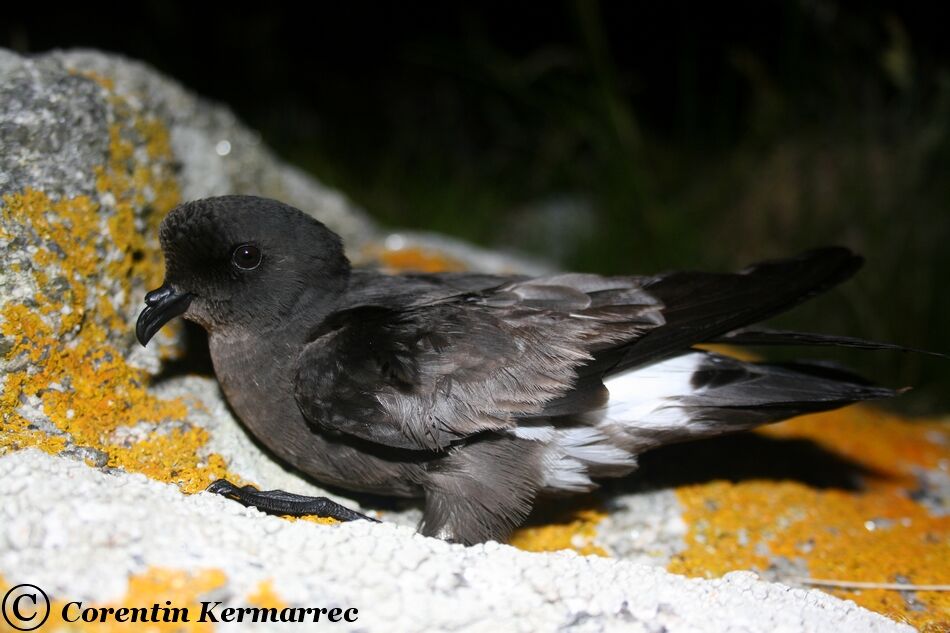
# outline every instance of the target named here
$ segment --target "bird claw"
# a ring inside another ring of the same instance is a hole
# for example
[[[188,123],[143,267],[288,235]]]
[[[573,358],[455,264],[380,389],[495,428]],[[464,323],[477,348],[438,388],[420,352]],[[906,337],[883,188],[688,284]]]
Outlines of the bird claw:
[[[311,515],[331,518],[343,522],[358,520],[364,520],[376,523],[380,521],[345,507],[325,497],[314,497],[295,494],[280,490],[262,491],[248,485],[239,487],[225,479],[218,479],[208,486],[206,491],[217,494],[238,502],[245,506],[254,507],[266,513],[277,515],[306,516]]]

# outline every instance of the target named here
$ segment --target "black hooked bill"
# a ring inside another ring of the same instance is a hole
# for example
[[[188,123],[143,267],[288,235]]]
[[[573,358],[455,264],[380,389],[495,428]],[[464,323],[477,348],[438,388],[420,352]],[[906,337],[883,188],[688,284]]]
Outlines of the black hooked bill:
[[[140,314],[136,324],[136,338],[144,347],[162,326],[173,318],[182,314],[186,311],[192,299],[192,295],[175,291],[169,284],[163,284],[162,286],[146,294],[145,299],[146,306]]]

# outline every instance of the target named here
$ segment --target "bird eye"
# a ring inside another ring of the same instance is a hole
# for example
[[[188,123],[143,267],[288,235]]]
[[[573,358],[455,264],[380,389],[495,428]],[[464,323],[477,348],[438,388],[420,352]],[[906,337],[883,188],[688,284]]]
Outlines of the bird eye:
[[[252,270],[258,267],[262,260],[262,254],[260,249],[256,246],[252,244],[243,244],[238,246],[233,250],[231,260],[233,265],[237,268],[243,270]]]

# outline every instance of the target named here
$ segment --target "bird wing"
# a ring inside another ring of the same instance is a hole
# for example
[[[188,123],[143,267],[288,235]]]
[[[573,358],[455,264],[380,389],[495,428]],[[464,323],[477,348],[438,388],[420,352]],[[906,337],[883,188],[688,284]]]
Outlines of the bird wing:
[[[323,323],[299,358],[294,389],[299,408],[310,421],[325,431],[344,433],[387,446],[419,450],[443,450],[460,440],[480,432],[514,428],[520,419],[570,415],[605,405],[607,394],[602,379],[610,374],[657,361],[775,314],[848,278],[860,265],[861,259],[844,248],[825,248],[785,260],[762,263],[735,274],[679,272],[651,277],[605,277],[583,274],[565,274],[532,279],[515,279],[491,288],[445,295],[429,302],[403,302],[393,309],[384,301],[348,306]]]
[[[578,367],[591,361],[597,350],[631,339],[663,322],[658,301],[640,289],[644,278],[606,278],[593,275],[559,275],[542,278],[511,281],[487,290],[457,294],[429,304],[394,309],[377,305],[364,305],[337,312],[321,326],[298,359],[295,387],[296,402],[305,416],[322,429],[341,432],[392,447],[421,450],[442,450],[458,440],[479,432],[512,428],[519,417],[540,415],[546,403],[565,396],[574,387]]]

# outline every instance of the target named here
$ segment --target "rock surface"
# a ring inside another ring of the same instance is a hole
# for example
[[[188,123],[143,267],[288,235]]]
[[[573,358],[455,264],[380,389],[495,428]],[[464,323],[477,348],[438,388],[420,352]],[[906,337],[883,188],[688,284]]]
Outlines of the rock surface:
[[[138,577],[168,569],[192,571],[180,584],[195,586],[178,604],[218,599],[236,607],[258,603],[262,583],[285,604],[306,607],[358,608],[360,617],[351,628],[394,631],[450,630],[695,632],[798,631],[838,633],[842,631],[893,632],[913,630],[818,591],[806,591],[757,580],[754,574],[740,571],[712,581],[686,579],[654,567],[572,553],[532,554],[494,543],[467,548],[416,535],[408,528],[359,522],[333,526],[287,521],[245,509],[207,492],[183,498],[177,488],[134,475],[100,473],[83,465],[29,449],[0,458],[0,497],[5,498],[1,566],[8,578],[26,579],[55,595],[83,601],[85,606],[128,603],[126,581],[117,569]]]
[[[239,604],[352,605],[361,609],[360,625],[375,630],[642,630],[646,631],[801,630],[908,630],[890,621],[825,594],[756,581],[750,574],[732,574],[720,580],[690,580],[639,563],[669,565],[692,538],[679,495],[668,487],[592,499],[583,514],[523,530],[513,541],[526,549],[571,548],[625,559],[582,557],[572,553],[532,554],[493,544],[466,549],[413,535],[417,509],[382,514],[389,525],[323,526],[268,517],[199,492],[216,477],[318,495],[320,489],[272,461],[250,440],[230,414],[212,377],[156,374],[185,352],[180,331],[166,331],[145,351],[136,345],[131,328],[145,290],[157,286],[162,272],[155,231],[163,215],[182,200],[224,193],[245,193],[277,197],[318,217],[344,236],[352,259],[389,268],[512,270],[534,272],[544,267],[482,251],[436,236],[383,232],[341,195],[274,157],[227,109],[201,100],[142,64],[90,51],[56,52],[29,59],[0,50],[0,472],[0,583],[34,582],[50,590],[54,598],[130,604],[168,595],[187,603],[205,595]]]

